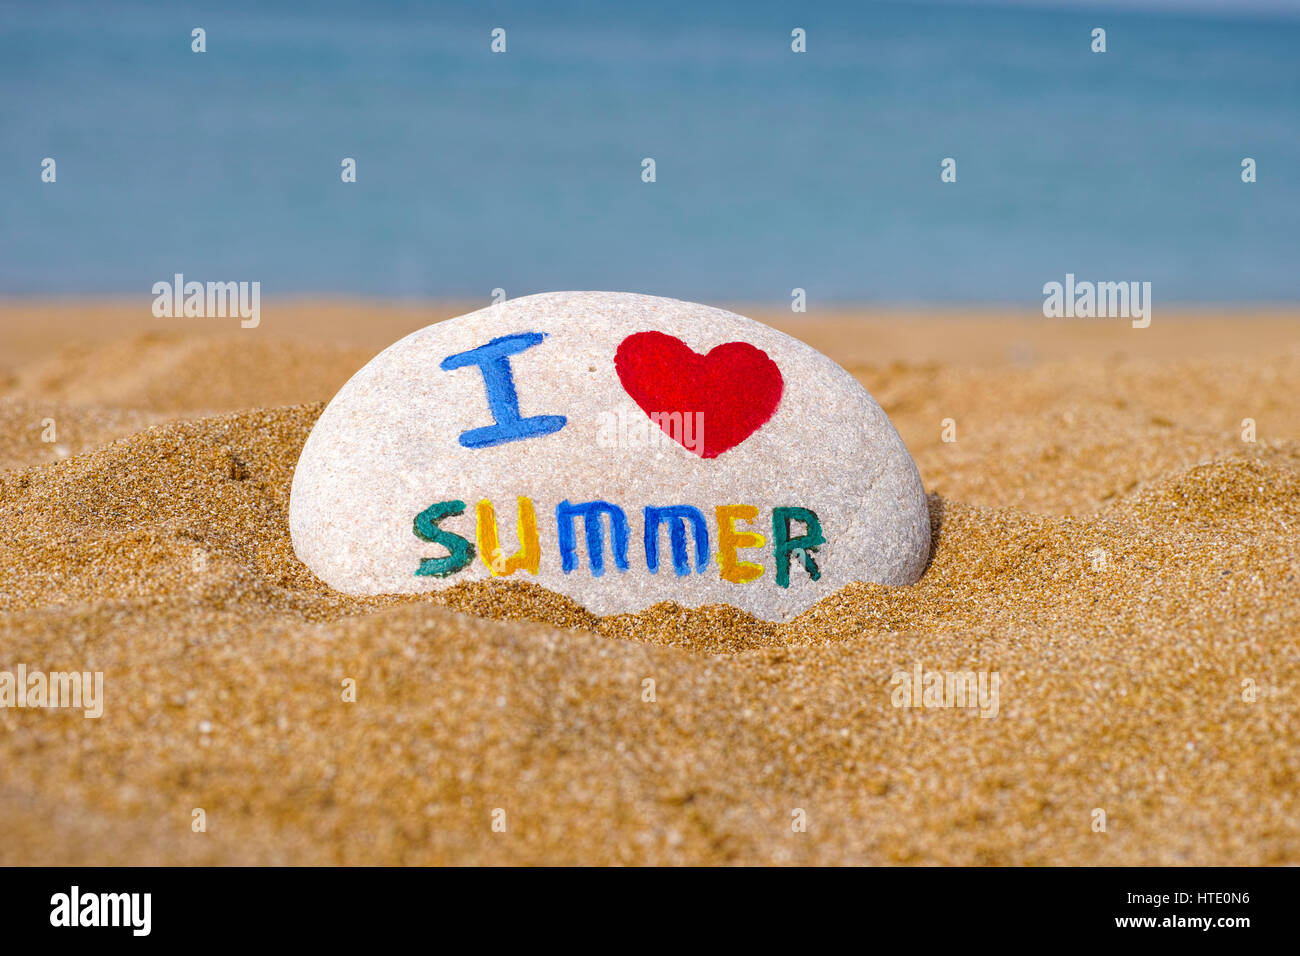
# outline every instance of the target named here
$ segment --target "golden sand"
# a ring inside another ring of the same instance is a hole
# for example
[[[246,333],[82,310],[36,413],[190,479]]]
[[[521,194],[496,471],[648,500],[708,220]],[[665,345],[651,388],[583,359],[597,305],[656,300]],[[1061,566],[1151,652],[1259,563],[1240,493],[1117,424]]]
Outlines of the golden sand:
[[[849,367],[885,406],[916,458],[928,490],[936,541],[931,567],[915,587],[849,586],[786,626],[761,623],[733,609],[669,607],[603,619],[529,584],[467,585],[436,597],[356,600],[330,591],[294,559],[285,519],[293,466],[323,401],[380,346],[451,309],[347,305],[266,308],[260,330],[158,329],[123,306],[9,304],[1,308],[0,462],[0,669],[103,670],[105,716],[86,720],[79,711],[0,709],[0,863],[749,863],[1300,863],[1300,319],[1284,315],[1157,317],[1150,329],[993,316],[882,316],[780,323]],[[999,713],[893,707],[891,676],[921,662],[925,669],[999,672]],[[193,809],[206,811],[206,832],[192,831]],[[1257,441],[1243,441],[1243,419],[1254,419]],[[356,703],[342,700],[346,678],[356,681]]]

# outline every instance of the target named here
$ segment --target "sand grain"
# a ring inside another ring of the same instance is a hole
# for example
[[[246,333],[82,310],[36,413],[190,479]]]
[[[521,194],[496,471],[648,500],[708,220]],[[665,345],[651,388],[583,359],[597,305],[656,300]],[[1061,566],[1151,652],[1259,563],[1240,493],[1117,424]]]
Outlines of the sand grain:
[[[98,722],[60,711],[0,709],[0,863],[1300,863],[1300,354],[1269,333],[1257,355],[1165,352],[978,364],[924,356],[853,363],[862,340],[845,345],[845,360],[890,413],[922,468],[937,542],[928,572],[914,588],[850,585],[788,625],[764,624],[730,608],[658,608],[604,619],[529,584],[470,585],[434,598],[353,599],[330,591],[294,559],[285,521],[293,465],[323,401],[367,351],[288,340],[245,348],[219,338],[81,345],[13,368],[0,415],[0,666],[105,671],[107,710]],[[928,669],[996,669],[1003,679],[998,717],[892,707],[890,676],[920,660]],[[42,446],[38,425],[50,410],[64,425],[65,458]],[[252,382],[246,407],[236,386],[192,381],[201,367],[213,383]],[[193,807],[207,811],[207,833],[190,832]],[[1257,420],[1258,442],[1242,441],[1241,419]],[[958,442],[939,439],[945,417],[957,420]],[[341,701],[343,679],[356,679],[357,703]],[[1092,832],[1093,809],[1106,809],[1107,833]],[[795,808],[807,812],[807,833],[790,831]],[[495,808],[506,811],[507,833],[491,832]],[[1260,689],[1253,704],[1241,699],[1245,679]],[[656,702],[642,701],[645,679],[654,679]]]

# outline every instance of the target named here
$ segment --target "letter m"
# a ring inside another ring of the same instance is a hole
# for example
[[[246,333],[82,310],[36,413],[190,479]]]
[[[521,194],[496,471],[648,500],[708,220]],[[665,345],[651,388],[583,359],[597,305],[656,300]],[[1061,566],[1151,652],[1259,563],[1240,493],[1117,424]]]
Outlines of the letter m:
[[[647,566],[651,573],[657,573],[659,565],[659,530],[661,522],[668,521],[673,564],[676,575],[680,577],[690,575],[690,565],[686,542],[688,521],[693,531],[697,573],[703,573],[709,559],[709,536],[704,516],[697,508],[686,505],[664,507],[648,506],[644,509],[644,538]]]
[[[55,672],[50,675],[50,693],[51,701],[62,707],[80,707],[82,698],[82,680],[80,672]]]
[[[126,893],[113,894],[105,893],[101,895],[102,904],[101,924],[105,926],[120,926],[131,925],[132,904],[130,895]]]
[[[235,281],[225,282],[208,281],[206,289],[206,313],[208,317],[224,317],[237,315],[238,302],[235,298],[239,286]]]
[[[1099,282],[1097,288],[1097,295],[1100,315],[1108,317],[1130,317],[1130,303],[1129,284],[1125,282]]]
[[[978,678],[975,672],[971,671],[962,672],[958,671],[953,673],[951,677],[953,689],[951,695],[952,706],[960,708],[973,707],[978,704]]]
[[[670,438],[684,444],[683,415],[679,410],[671,412],[654,412],[649,415],[651,422]]]
[[[575,524],[577,516],[583,518],[588,557],[592,575],[598,577],[604,574],[604,527],[601,515],[608,515],[611,530],[613,558],[619,571],[628,571],[628,550],[629,528],[625,513],[621,508],[608,502],[598,500],[575,505],[566,499],[556,506],[556,515],[562,571],[569,574],[578,567]]]

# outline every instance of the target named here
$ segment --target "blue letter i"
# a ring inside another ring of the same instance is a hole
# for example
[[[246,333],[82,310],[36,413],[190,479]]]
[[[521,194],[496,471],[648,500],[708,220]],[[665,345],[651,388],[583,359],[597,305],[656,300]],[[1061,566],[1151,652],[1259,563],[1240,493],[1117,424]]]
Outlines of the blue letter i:
[[[481,448],[553,433],[563,428],[567,420],[563,415],[543,415],[521,418],[509,356],[541,343],[545,333],[528,332],[494,338],[486,344],[471,350],[449,356],[441,362],[440,367],[446,371],[477,364],[483,376],[489,405],[495,424],[465,431],[459,437],[459,443],[466,448]]]

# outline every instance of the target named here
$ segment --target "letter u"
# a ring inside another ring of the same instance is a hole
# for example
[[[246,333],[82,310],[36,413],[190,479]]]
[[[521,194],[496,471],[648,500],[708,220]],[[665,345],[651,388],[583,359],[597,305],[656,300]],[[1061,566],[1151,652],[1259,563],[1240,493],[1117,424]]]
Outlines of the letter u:
[[[523,569],[534,575],[539,574],[540,560],[540,547],[534,505],[529,497],[517,497],[517,531],[520,548],[513,556],[505,557],[500,550],[495,509],[490,499],[479,500],[476,508],[477,526],[477,543],[480,557],[494,576],[510,576],[517,570]]]

